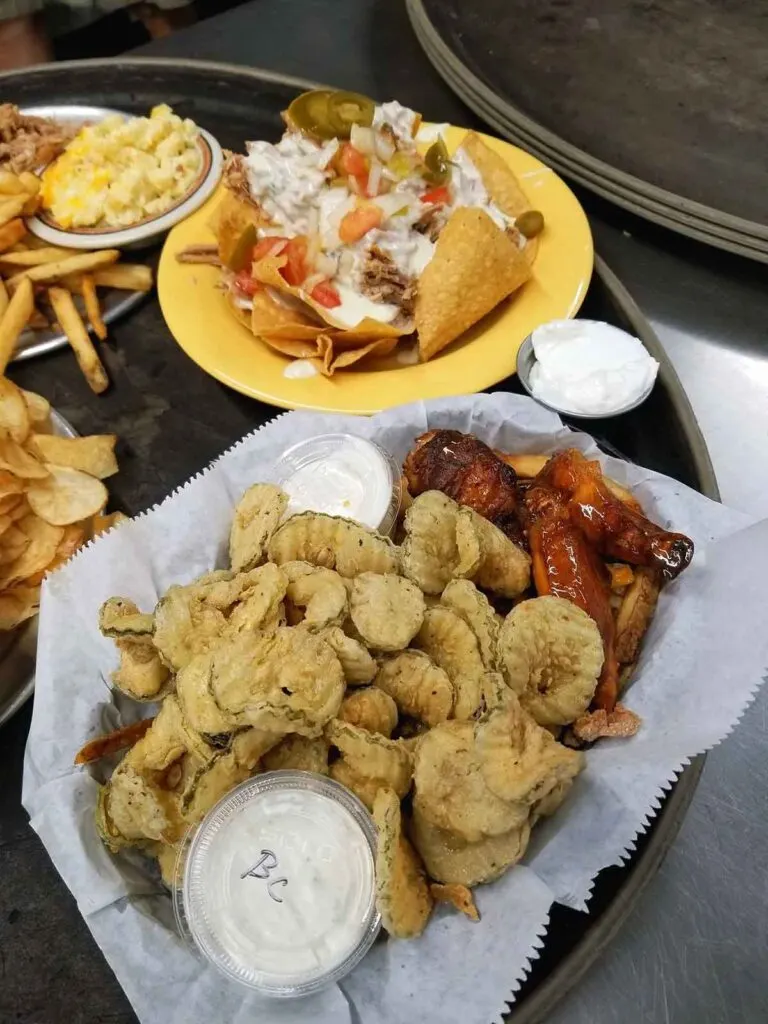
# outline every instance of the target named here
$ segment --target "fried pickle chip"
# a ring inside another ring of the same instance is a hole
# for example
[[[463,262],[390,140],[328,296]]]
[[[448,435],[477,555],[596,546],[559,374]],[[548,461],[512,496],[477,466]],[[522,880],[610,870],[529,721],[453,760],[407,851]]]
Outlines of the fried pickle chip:
[[[485,836],[499,835],[518,827],[528,819],[529,808],[521,803],[499,797],[487,784],[475,740],[475,724],[471,722],[449,721],[440,724],[422,737],[415,754],[414,771],[414,786],[423,814],[433,825],[466,842],[476,842]]]
[[[432,883],[429,888],[435,902],[443,902],[451,905],[473,921],[479,921],[480,917],[471,890],[465,885],[454,883],[450,884]]]
[[[504,597],[513,598],[518,596],[530,586],[530,557],[496,526],[470,508],[463,507],[459,510],[457,522],[457,541],[461,554],[462,563],[472,564],[480,559],[474,572],[466,573],[478,586]]]
[[[423,868],[415,851],[403,834],[399,797],[390,789],[380,789],[374,801],[373,816],[378,832],[376,859],[376,901],[385,929],[394,938],[414,938],[422,933],[431,914],[433,902]]]
[[[353,579],[350,597],[350,617],[359,634],[369,647],[384,651],[395,651],[404,649],[420,629],[423,620],[425,608],[422,592],[413,582],[399,575],[364,572]]]
[[[330,765],[328,773],[331,778],[352,792],[369,811],[373,810],[375,798],[380,789],[384,788],[388,785],[385,780],[363,777],[354,771],[342,756]]]
[[[359,640],[349,636],[339,627],[331,627],[322,631],[321,635],[337,656],[341,664],[347,686],[359,686],[369,684],[375,677],[378,667],[376,662],[367,649]]]
[[[654,570],[646,567],[637,567],[634,573],[634,578],[624,594],[616,619],[616,629],[615,652],[617,659],[620,663],[631,663],[636,659],[641,641],[649,625],[654,613],[660,591],[660,585],[658,575]]]
[[[548,730],[539,726],[521,706],[514,694],[510,693],[504,707],[494,709],[474,725],[475,750],[484,781],[490,791],[501,800],[519,803],[527,808],[540,801],[562,783],[569,783],[584,768],[584,755],[557,742]]]
[[[570,601],[555,596],[544,596],[519,603],[507,616],[500,630],[499,643],[500,658],[507,683],[519,696],[522,705],[540,725],[561,725],[570,723],[586,711],[593,697],[603,662],[603,643],[597,626],[592,618]]]
[[[234,732],[240,724],[238,716],[221,708],[215,699],[211,689],[213,669],[213,652],[207,651],[192,657],[176,674],[176,692],[185,718],[191,728],[204,735],[215,736]]]
[[[344,621],[347,611],[347,590],[342,579],[337,572],[310,564],[304,561],[290,561],[282,564],[281,568],[288,580],[286,595],[293,605],[304,610],[303,623],[307,628],[320,630],[328,626],[340,625]]]
[[[344,679],[341,664],[332,649],[321,637],[301,629],[281,627],[273,634],[265,636],[240,635],[233,642],[214,648],[210,689],[216,703],[228,713],[236,716],[239,721],[267,731],[294,732],[311,737],[319,735],[323,727],[338,712],[344,692]]]
[[[229,545],[230,560],[233,570],[237,572],[250,570],[263,562],[266,557],[266,548],[288,505],[288,496],[278,487],[272,484],[260,483],[252,486],[244,493],[235,508],[230,534]]]
[[[324,736],[310,738],[295,734],[287,736],[263,756],[262,763],[265,771],[271,771],[288,769],[305,771],[328,775],[328,763],[329,745]]]
[[[236,602],[233,606],[225,627],[225,635],[228,640],[242,633],[272,633],[285,622],[283,601],[288,589],[288,576],[278,567],[270,562],[251,570],[246,574],[235,577],[235,581],[244,580],[244,585]]]
[[[444,669],[453,684],[455,691],[454,718],[467,720],[479,710],[482,700],[482,687],[485,670],[477,637],[466,621],[450,608],[438,606],[426,611],[421,628],[413,641],[414,646],[423,651],[439,666]]]
[[[227,623],[223,612],[207,603],[202,592],[192,584],[187,586],[171,586],[155,607],[153,643],[164,663],[174,672],[179,672],[197,654],[203,652],[220,641]]]
[[[173,842],[180,838],[183,826],[176,795],[166,791],[133,766],[126,758],[117,766],[110,780],[105,797],[103,816],[118,835],[128,842],[136,843],[146,839],[164,842]]]
[[[410,788],[413,770],[412,758],[406,747],[401,743],[334,718],[326,727],[326,737],[339,751],[354,774],[363,779],[375,779],[382,786],[389,786],[402,798]]]
[[[137,607],[132,601],[119,597],[112,597],[103,603],[99,611],[98,625],[102,635],[115,639],[131,638],[136,639],[151,637],[154,629],[154,615],[138,612]]]
[[[458,207],[451,214],[438,239],[434,255],[421,274],[414,312],[421,361],[426,362],[481,319],[503,300],[528,280],[531,274],[530,267],[523,253],[501,228],[497,226],[486,212],[478,208]]]
[[[112,853],[117,853],[126,846],[130,845],[131,841],[121,834],[113,822],[108,810],[109,792],[109,785],[99,786],[94,817],[97,833],[102,841]]]
[[[439,491],[427,491],[416,497],[406,512],[403,525],[405,533],[401,554],[403,572],[426,594],[440,594],[452,578],[459,565],[460,557],[456,542],[456,519],[459,507],[451,498]]]
[[[283,736],[279,734],[250,727],[238,731],[232,738],[231,747],[236,763],[252,771],[258,766],[260,760],[281,742]]]
[[[497,663],[497,651],[499,623],[494,610],[485,595],[481,593],[473,583],[464,579],[455,579],[447,585],[441,596],[441,603],[455,612],[468,624],[476,636],[484,666],[490,671],[495,670]]]
[[[459,884],[469,887],[495,880],[524,856],[530,836],[530,826],[527,820],[518,827],[499,835],[485,837],[474,843],[463,843],[444,831],[432,825],[422,812],[418,797],[414,799],[411,838],[424,863],[430,877],[445,884]]]
[[[305,512],[291,517],[281,525],[272,537],[268,546],[268,558],[280,565],[289,561],[305,561],[317,566],[335,570],[343,577],[353,577],[365,572],[398,573],[398,551],[390,540],[352,520],[313,512]]]
[[[172,682],[168,668],[162,661],[154,645],[152,636],[153,616],[140,613],[137,605],[128,599],[113,596],[102,605],[99,614],[99,627],[102,633],[115,639],[120,655],[120,666],[113,674],[111,680],[115,688],[137,701],[153,701],[161,698],[169,692]]]
[[[201,766],[184,792],[181,798],[181,811],[186,825],[194,825],[200,822],[214,805],[234,788],[249,777],[251,772],[246,766],[238,762],[233,751],[217,753],[206,763]]]
[[[375,680],[376,686],[391,697],[400,712],[432,727],[449,718],[453,710],[454,700],[454,686],[445,670],[433,662],[430,657],[421,651],[405,650],[382,662]]]
[[[389,738],[397,725],[398,721],[397,705],[389,694],[374,685],[357,689],[344,697],[337,717],[341,720],[372,732],[378,733]]]

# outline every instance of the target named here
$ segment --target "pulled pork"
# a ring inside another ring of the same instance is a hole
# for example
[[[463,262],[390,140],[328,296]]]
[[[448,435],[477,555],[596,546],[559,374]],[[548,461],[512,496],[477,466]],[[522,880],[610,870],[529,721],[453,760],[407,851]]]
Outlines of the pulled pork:
[[[47,164],[60,155],[77,132],[77,127],[63,125],[44,118],[23,115],[15,104],[5,103],[0,105],[0,166],[17,174],[26,171],[33,171]]]
[[[393,304],[398,306],[403,314],[408,317],[412,316],[416,294],[416,282],[402,272],[387,253],[376,246],[372,246],[369,252],[367,261],[363,268],[361,278],[361,292],[373,301]]]
[[[255,205],[249,189],[244,155],[230,153],[227,157],[223,171],[223,180],[226,187],[241,201]]]

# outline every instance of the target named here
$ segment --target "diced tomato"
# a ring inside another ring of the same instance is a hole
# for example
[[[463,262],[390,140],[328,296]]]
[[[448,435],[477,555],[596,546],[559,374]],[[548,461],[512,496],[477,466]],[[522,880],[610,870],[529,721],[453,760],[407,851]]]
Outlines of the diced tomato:
[[[307,240],[302,235],[289,240],[286,248],[281,255],[285,256],[287,261],[280,271],[281,275],[288,284],[294,286],[299,286],[309,274],[306,264]]]
[[[269,255],[273,248],[279,243],[288,241],[288,239],[277,236],[268,236],[257,242],[252,251],[252,261],[257,262]]]
[[[316,302],[326,308],[333,308],[342,304],[338,291],[326,280],[317,284],[310,293],[310,297]]]
[[[368,162],[364,154],[358,150],[350,142],[346,142],[342,144],[336,159],[339,169],[346,175],[351,175],[357,178],[365,176],[367,178],[369,170]]]
[[[424,193],[421,197],[421,202],[432,205],[441,205],[450,203],[450,194],[447,186],[437,186]]]
[[[380,226],[384,218],[383,210],[375,204],[369,204],[361,205],[352,210],[343,217],[339,226],[339,237],[342,243],[349,244],[356,242],[372,229]]]
[[[248,269],[243,269],[235,275],[235,283],[238,290],[248,297],[253,297],[262,285],[259,282],[252,278]]]

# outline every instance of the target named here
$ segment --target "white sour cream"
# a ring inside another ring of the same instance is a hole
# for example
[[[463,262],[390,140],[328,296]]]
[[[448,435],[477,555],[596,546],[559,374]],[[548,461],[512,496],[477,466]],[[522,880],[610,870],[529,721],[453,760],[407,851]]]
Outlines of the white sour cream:
[[[311,211],[316,210],[318,197],[326,185],[326,168],[338,148],[338,140],[331,140],[320,146],[299,133],[287,133],[276,145],[261,140],[247,143],[248,155],[246,161],[249,189],[252,196],[263,208],[272,222],[272,233],[306,234],[309,228]]]
[[[267,773],[238,787],[204,821],[187,854],[182,893],[186,922],[194,941],[215,966],[234,979],[272,995],[302,995],[340,976],[351,957],[367,950],[379,926],[375,906],[374,832],[369,820],[335,784],[303,772]]]
[[[283,371],[283,377],[291,379],[307,379],[316,376],[319,372],[316,366],[308,359],[296,359],[289,363]]]
[[[373,127],[378,129],[388,124],[398,139],[407,143],[413,143],[414,131],[418,115],[412,110],[395,101],[391,101],[375,108],[373,120]]]
[[[647,352],[639,339],[607,323],[583,320],[561,320],[542,325],[532,333],[532,342],[536,360],[530,372],[530,384],[534,396],[549,405],[566,412],[597,415],[611,415],[631,405],[649,393],[655,380],[659,364]]]
[[[394,525],[400,502],[399,478],[393,461],[379,446],[363,438],[348,434],[326,434],[302,442],[285,452],[275,467],[275,480],[289,496],[288,515],[310,510],[352,519],[383,533],[389,533]]]

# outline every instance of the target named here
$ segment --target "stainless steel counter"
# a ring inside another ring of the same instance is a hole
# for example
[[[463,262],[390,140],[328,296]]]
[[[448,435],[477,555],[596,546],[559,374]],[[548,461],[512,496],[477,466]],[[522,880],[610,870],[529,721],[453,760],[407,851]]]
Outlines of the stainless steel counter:
[[[729,741],[709,755],[701,783],[679,837],[638,906],[601,959],[551,1016],[549,1024],[753,1024],[768,1021],[768,986],[763,979],[768,956],[768,904],[763,853],[768,835],[768,767],[765,756],[768,690],[764,689]],[[688,392],[710,450],[724,501],[756,516],[768,515],[768,293],[764,268],[700,247],[583,195],[593,226],[598,250],[624,282],[658,331]],[[469,121],[471,116],[448,91],[419,50],[399,2],[382,0],[259,0],[141,51],[147,55],[192,57],[259,66],[295,75],[412,102],[435,120]]]

